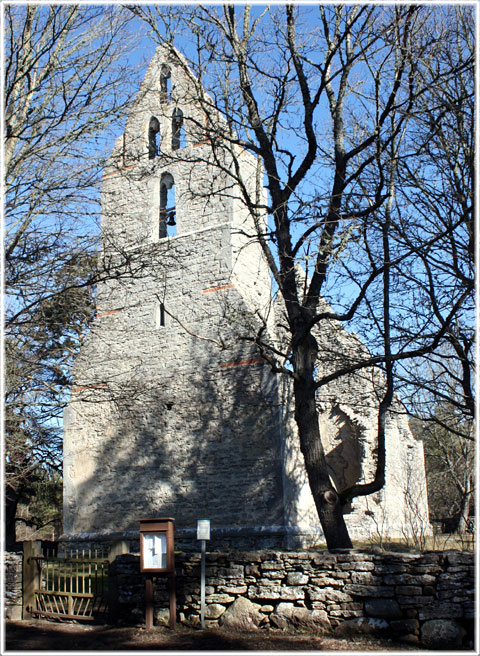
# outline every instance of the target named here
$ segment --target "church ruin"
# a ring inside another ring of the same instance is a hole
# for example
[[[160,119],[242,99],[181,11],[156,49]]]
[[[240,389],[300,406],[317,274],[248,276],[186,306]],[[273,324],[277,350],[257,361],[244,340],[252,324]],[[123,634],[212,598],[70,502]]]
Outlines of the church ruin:
[[[262,316],[273,339],[278,339],[277,326],[281,309],[272,307],[271,277],[259,244],[251,236],[256,229],[227,172],[230,155],[226,149],[221,164],[213,160],[211,143],[203,139],[200,127],[206,119],[195,100],[198,85],[178,54],[159,47],[149,67],[121,137],[117,141],[104,172],[102,188],[102,257],[108,264],[111,275],[97,287],[97,314],[76,361],[71,399],[64,418],[64,534],[66,538],[138,534],[138,517],[175,517],[178,536],[191,537],[199,517],[212,520],[213,547],[227,542],[246,547],[307,545],[321,539],[322,534],[299,451],[288,382],[273,374],[254,346],[241,338],[251,322]],[[429,528],[422,444],[412,437],[404,414],[392,412],[388,420],[386,486],[374,496],[356,498],[345,511],[350,537],[403,536]],[[374,368],[342,378],[319,392],[318,400],[322,433],[333,482],[339,487],[370,480],[375,468],[377,388],[382,385],[381,373]],[[359,340],[333,321],[319,331],[319,369],[323,371],[334,365],[335,355],[366,350]],[[258,164],[250,153],[237,151],[243,182],[255,191]]]

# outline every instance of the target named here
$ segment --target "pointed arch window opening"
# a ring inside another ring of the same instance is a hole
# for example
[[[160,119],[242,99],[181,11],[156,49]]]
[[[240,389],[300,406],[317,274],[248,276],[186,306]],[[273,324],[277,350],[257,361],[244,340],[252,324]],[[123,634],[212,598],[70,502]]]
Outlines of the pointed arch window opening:
[[[163,173],[160,183],[160,200],[159,223],[159,238],[168,237],[176,236],[176,217],[175,194],[175,185],[173,177],[170,173]]]
[[[150,120],[148,132],[148,155],[150,160],[156,158],[160,153],[160,123],[156,117],[152,117]]]
[[[172,115],[172,150],[177,150],[185,147],[186,143],[184,125],[183,111],[176,107]]]
[[[164,64],[161,68],[160,79],[160,101],[163,103],[169,103],[171,100],[171,93],[172,89],[171,80],[171,72],[170,67]]]

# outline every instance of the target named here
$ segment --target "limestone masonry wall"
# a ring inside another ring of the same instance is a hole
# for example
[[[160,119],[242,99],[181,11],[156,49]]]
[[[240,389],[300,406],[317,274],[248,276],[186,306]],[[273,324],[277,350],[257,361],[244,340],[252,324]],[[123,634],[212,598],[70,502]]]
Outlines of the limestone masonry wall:
[[[256,336],[282,353],[290,350],[281,299],[274,302],[270,270],[254,225],[267,226],[267,197],[259,164],[252,154],[235,150],[238,166],[233,166],[231,143],[212,137],[207,126],[229,129],[221,116],[198,104],[203,93],[178,52],[161,46],[154,56],[119,139],[105,167],[102,185],[102,263],[111,274],[96,286],[97,314],[84,338],[72,372],[74,382],[63,422],[64,537],[104,535],[138,530],[138,517],[173,516],[179,529],[190,529],[199,517],[207,517],[240,549],[310,547],[321,531],[299,443],[290,379],[275,375],[255,342]],[[351,539],[366,539],[373,535],[400,537],[430,533],[422,444],[410,434],[404,409],[395,403],[386,425],[386,481],[382,490],[343,507]],[[337,490],[372,481],[376,470],[378,405],[385,383],[380,370],[372,367],[321,387],[317,394],[320,428],[330,477]],[[369,356],[367,348],[338,322],[323,321],[316,327],[319,377]],[[259,195],[255,218],[245,201],[242,188]],[[184,115],[184,140],[172,138],[179,111]],[[298,286],[303,289],[307,272],[297,266]],[[170,94],[164,90],[169,78]]]
[[[266,552],[206,553],[206,625],[253,629],[259,627],[313,629],[319,633],[332,631],[343,637],[358,632],[382,634],[431,647],[452,648],[471,645],[473,640],[474,596],[474,554],[470,552],[449,551],[420,554],[390,553]],[[144,622],[144,579],[139,573],[139,555],[123,554],[111,564],[110,574],[115,584],[117,603],[115,611],[120,620]],[[176,558],[177,609],[180,620],[195,625],[200,622],[200,555],[181,553]],[[155,616],[157,622],[168,619],[166,581],[158,579],[155,588]]]
[[[22,573],[23,553],[6,552],[4,555],[4,585],[5,583],[4,597],[5,617],[8,619],[17,620],[22,618]]]

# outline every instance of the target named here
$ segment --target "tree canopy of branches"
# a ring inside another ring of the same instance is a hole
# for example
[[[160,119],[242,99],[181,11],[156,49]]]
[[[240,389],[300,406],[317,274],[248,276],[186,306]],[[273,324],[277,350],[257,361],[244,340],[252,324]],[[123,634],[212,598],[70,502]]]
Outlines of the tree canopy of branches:
[[[16,505],[37,477],[46,476],[42,468],[59,468],[61,460],[61,426],[59,422],[68,387],[70,364],[93,312],[93,285],[98,276],[107,274],[97,262],[98,185],[106,145],[110,146],[112,130],[122,117],[129,98],[129,78],[135,84],[133,67],[127,65],[125,56],[132,48],[127,16],[109,7],[81,7],[77,5],[12,5],[3,6],[5,31],[4,66],[5,275],[5,346],[6,380],[5,390],[7,543],[13,541]]]
[[[381,490],[385,480],[385,427],[396,384],[418,389],[419,381],[409,373],[412,362],[441,357],[445,347],[460,366],[463,407],[471,412],[473,256],[473,15],[470,7],[339,5],[314,7],[198,6],[185,8],[129,7],[132,13],[146,22],[158,43],[180,47],[196,77],[198,103],[206,119],[194,127],[212,146],[211,161],[228,172],[255,222],[257,239],[269,264],[276,291],[285,309],[288,344],[271,344],[264,326],[246,338],[256,343],[274,371],[291,377],[300,445],[314,501],[329,548],[352,546],[341,511],[345,501]],[[371,481],[338,491],[330,481],[320,434],[316,402],[317,390],[335,378],[372,365],[384,368],[385,382],[379,393],[376,472]],[[323,321],[335,319],[355,328],[366,340],[370,353],[332,363],[329,372],[317,371],[318,335]],[[242,180],[238,153],[245,149],[259,158],[257,193],[262,184],[269,194],[266,202]],[[435,387],[426,369],[416,366],[423,387]],[[231,166],[219,153],[228,148]],[[267,229],[259,218],[266,212],[269,219]],[[445,376],[457,376],[453,367]],[[175,157],[189,157],[179,150]],[[216,120],[220,111],[226,121]]]
[[[469,528],[469,519],[474,506],[475,474],[475,442],[472,438],[473,432],[473,422],[461,416],[455,406],[445,403],[436,407],[435,412],[424,421],[412,420],[412,429],[423,437],[426,456],[426,470],[429,495],[429,508],[431,518],[439,522],[445,531],[465,534]],[[455,431],[449,428],[455,425]]]

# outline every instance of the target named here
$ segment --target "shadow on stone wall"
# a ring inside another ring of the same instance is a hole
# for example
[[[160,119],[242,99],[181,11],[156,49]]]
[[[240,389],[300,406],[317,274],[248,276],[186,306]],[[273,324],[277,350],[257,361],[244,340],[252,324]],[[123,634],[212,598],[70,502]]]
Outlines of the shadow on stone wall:
[[[474,553],[451,551],[420,554],[351,552],[342,554],[331,554],[327,552],[236,552],[227,553],[215,552],[206,554],[206,626],[228,625],[235,610],[237,622],[241,621],[237,600],[241,598],[244,623],[250,618],[250,628],[262,627],[311,630],[320,635],[332,632],[338,637],[351,638],[357,634],[384,636],[410,644],[435,649],[472,649],[474,638],[475,595]],[[111,577],[118,582],[116,614],[119,621],[144,624],[144,582],[140,573],[138,556],[126,554],[117,558],[110,568]],[[200,556],[196,554],[180,554],[177,558],[177,620],[196,626],[199,622],[200,600]],[[168,600],[166,581],[159,578],[155,591],[155,624],[168,623]]]
[[[103,428],[94,435],[90,453],[94,454],[90,474],[76,487],[73,532],[137,530],[139,516],[173,516],[178,527],[194,527],[198,518],[207,517],[217,526],[283,525],[282,455],[277,396],[270,390],[262,389],[263,365],[242,348],[221,351],[192,340],[190,356],[177,363],[174,370],[159,377],[154,365],[161,361],[161,354],[150,353],[150,361],[132,371],[132,376],[108,390],[103,389],[87,400]]]

